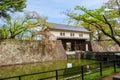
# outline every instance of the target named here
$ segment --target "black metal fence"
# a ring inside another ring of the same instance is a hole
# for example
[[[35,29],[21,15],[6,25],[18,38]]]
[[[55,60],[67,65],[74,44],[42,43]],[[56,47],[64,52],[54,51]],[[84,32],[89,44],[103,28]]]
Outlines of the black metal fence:
[[[44,77],[41,78],[40,76],[36,79],[34,80],[64,80],[75,79],[77,78],[79,80],[89,80],[91,79],[87,79],[88,74],[90,77],[90,74],[99,73],[99,76],[97,78],[99,79],[103,77],[103,71],[107,70],[111,70],[111,68],[113,72],[117,72],[117,68],[118,70],[120,66],[120,62],[119,62],[120,60],[115,60],[113,61],[96,62],[94,63],[85,65],[73,67],[71,68],[67,68],[55,70],[48,71],[44,72],[40,72],[36,73],[28,74],[16,76],[4,78],[1,78],[0,80],[10,80],[14,79],[19,80],[25,80],[27,79],[22,79],[25,77],[35,75],[47,73],[51,73],[52,71],[52,75],[51,75]]]

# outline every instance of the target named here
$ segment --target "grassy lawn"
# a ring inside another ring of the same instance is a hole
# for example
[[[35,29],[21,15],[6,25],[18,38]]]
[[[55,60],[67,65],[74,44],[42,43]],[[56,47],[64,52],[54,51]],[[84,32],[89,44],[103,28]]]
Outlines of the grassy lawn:
[[[101,76],[100,77],[100,72],[96,72],[94,73],[90,73],[92,74],[85,75],[84,80],[99,80]],[[107,69],[103,70],[102,75],[102,77],[108,76],[114,73],[114,69],[111,67],[109,68],[105,68]],[[120,72],[120,68],[118,68],[117,67],[116,72]],[[80,76],[79,78],[73,79],[76,80],[82,80]]]

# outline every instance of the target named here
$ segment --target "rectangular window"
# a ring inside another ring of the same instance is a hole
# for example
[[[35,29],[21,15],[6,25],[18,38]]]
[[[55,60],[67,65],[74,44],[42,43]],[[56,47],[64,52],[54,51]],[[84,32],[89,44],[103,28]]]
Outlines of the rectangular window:
[[[83,33],[82,35],[80,32],[79,37],[83,37]]]
[[[74,37],[74,32],[73,35]]]
[[[74,33],[71,33],[70,36],[74,36]]]
[[[61,31],[60,36],[62,36],[62,32]]]
[[[62,32],[61,31],[60,36],[65,36],[65,34],[66,33]]]

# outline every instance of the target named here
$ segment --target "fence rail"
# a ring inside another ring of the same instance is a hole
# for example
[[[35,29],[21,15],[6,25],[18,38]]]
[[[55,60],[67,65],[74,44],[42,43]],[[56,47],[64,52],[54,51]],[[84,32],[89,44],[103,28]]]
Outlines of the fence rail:
[[[63,79],[68,80],[69,79],[78,78],[79,76],[80,80],[85,80],[85,76],[89,74],[89,75],[95,73],[95,72],[99,72],[100,78],[102,78],[103,74],[103,70],[109,67],[113,68],[113,71],[116,72],[117,72],[117,68],[120,64],[119,62],[120,60],[115,60],[113,61],[107,61],[97,62],[85,65],[73,67],[71,68],[67,68],[55,70],[48,71],[44,72],[40,72],[36,73],[28,74],[16,76],[4,78],[0,78],[0,80],[7,80],[11,79],[9,80],[17,78],[15,79],[19,80],[22,80],[23,77],[35,75],[40,74],[48,73],[53,72],[55,75],[50,76],[42,78],[38,78],[37,80],[41,80],[52,79],[54,78],[55,80],[59,80]],[[63,74],[59,74],[60,70],[61,71],[65,72]]]

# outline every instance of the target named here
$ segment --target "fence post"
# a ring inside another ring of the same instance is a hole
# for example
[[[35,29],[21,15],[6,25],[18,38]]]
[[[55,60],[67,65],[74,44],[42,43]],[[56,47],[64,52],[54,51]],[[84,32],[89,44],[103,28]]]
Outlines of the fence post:
[[[84,70],[82,65],[81,67],[81,72],[82,80],[84,80]]]
[[[114,72],[116,72],[116,62],[114,60]]]
[[[59,71],[55,70],[56,74],[56,80],[58,80],[58,72]]]
[[[21,80],[21,76],[18,76],[19,80]]]
[[[102,80],[102,62],[99,63],[100,67],[100,74]]]

